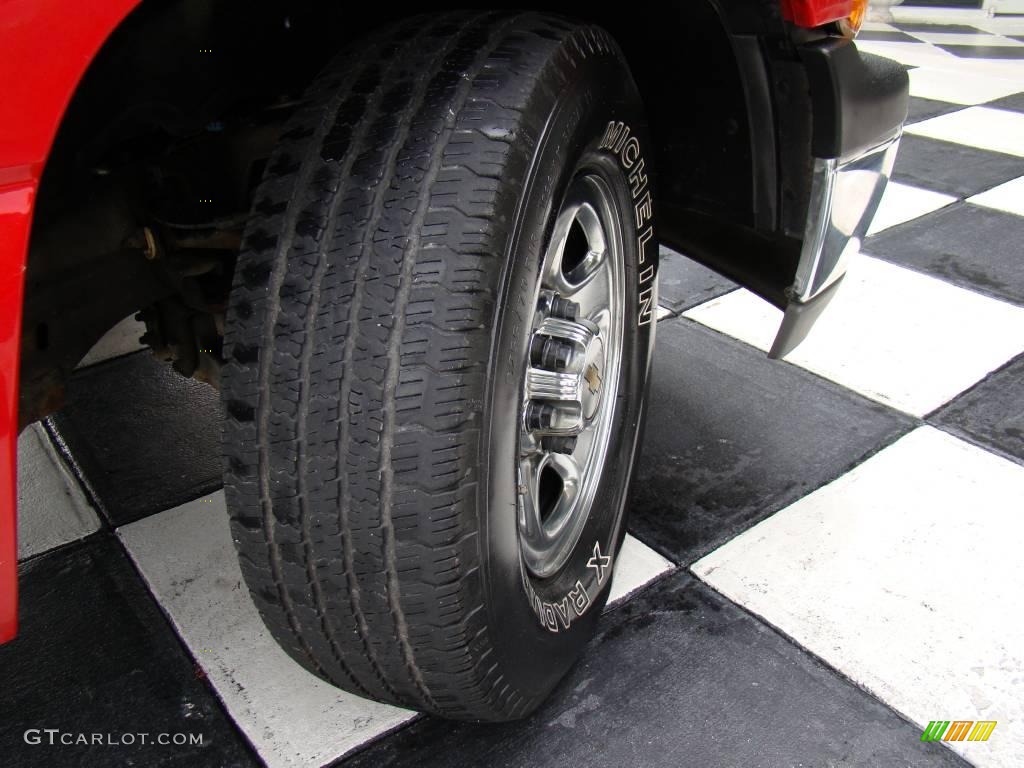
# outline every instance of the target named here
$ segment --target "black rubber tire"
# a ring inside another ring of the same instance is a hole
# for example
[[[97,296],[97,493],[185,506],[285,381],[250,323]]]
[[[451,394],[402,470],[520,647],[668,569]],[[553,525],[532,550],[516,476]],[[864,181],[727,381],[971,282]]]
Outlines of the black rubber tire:
[[[298,663],[339,687],[368,697],[452,718],[493,721],[520,718],[533,710],[571,666],[592,633],[607,594],[640,433],[653,338],[657,247],[650,220],[651,167],[640,99],[620,51],[605,31],[543,15],[481,12],[415,18],[390,28],[327,67],[292,118],[258,188],[234,279],[225,337],[225,490],[242,571],[263,619],[278,642]],[[541,583],[524,573],[517,544],[515,469],[522,383],[539,260],[559,199],[580,163],[607,177],[620,205],[626,264],[627,333],[609,464],[584,535],[561,572]]]

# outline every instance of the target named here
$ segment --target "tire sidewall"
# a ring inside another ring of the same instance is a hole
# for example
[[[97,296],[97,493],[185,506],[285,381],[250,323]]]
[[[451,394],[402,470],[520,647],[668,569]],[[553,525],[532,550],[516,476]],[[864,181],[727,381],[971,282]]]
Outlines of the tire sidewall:
[[[574,51],[576,68],[552,73],[563,80],[549,90],[559,98],[548,99],[544,127],[531,147],[524,139],[520,148],[530,154],[530,167],[513,221],[496,318],[484,415],[482,464],[486,467],[480,488],[481,566],[492,641],[508,680],[527,698],[543,697],[565,673],[593,632],[611,585],[613,565],[622,540],[625,503],[637,456],[654,338],[658,247],[651,226],[650,210],[654,181],[647,128],[637,91],[620,54],[609,39],[607,50]],[[527,571],[520,554],[517,523],[518,437],[522,420],[522,389],[540,265],[561,200],[581,167],[601,177],[609,187],[619,212],[624,272],[625,317],[621,364],[605,471],[595,495],[590,517],[565,565],[551,579],[537,580]],[[634,174],[641,164],[646,183]]]

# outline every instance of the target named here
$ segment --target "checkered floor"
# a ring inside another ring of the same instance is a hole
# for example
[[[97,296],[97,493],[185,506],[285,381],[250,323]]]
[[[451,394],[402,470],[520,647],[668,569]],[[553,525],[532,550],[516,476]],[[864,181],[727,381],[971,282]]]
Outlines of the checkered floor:
[[[1024,584],[1024,19],[976,16],[967,25],[869,24],[860,46],[909,66],[913,100],[893,183],[842,292],[811,337],[785,364],[764,359],[779,312],[677,254],[664,252],[661,319],[649,426],[626,545],[615,573],[614,602],[580,664],[537,715],[525,723],[486,727],[447,723],[342,694],[301,671],[269,640],[240,582],[219,490],[217,398],[203,386],[179,379],[136,348],[137,329],[128,321],[108,337],[77,374],[62,414],[23,433],[20,444],[22,633],[1,651],[0,742],[15,764],[318,765],[634,765],[958,765],[1024,765],[1024,622],[1016,609]],[[203,746],[32,746],[22,736],[29,727],[73,733],[199,732]],[[935,720],[998,720],[988,743],[923,744],[922,725]]]

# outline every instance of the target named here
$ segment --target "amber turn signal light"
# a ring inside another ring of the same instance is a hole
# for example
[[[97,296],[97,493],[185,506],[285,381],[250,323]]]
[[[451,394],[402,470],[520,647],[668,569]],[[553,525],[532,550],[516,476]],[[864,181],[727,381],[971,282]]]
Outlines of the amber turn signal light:
[[[868,0],[854,0],[851,12],[847,17],[838,21],[838,25],[840,30],[844,36],[851,38],[855,37],[862,25],[865,19],[868,7]]]

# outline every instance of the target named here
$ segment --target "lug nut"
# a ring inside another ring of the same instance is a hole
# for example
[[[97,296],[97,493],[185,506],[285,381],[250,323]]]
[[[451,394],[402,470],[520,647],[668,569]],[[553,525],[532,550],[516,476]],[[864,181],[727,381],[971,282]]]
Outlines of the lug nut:
[[[552,405],[538,401],[530,401],[527,406],[526,413],[526,425],[529,430],[539,430],[550,429],[554,421],[555,413],[555,409]]]
[[[572,361],[575,350],[572,343],[544,336],[535,336],[531,344],[530,354],[532,364],[545,369],[558,371],[566,369]]]
[[[543,354],[544,346],[548,338],[543,336],[535,335],[531,339],[529,352],[530,364],[539,367],[543,358]]]
[[[547,290],[541,290],[539,295],[537,309],[538,313],[543,316],[547,316],[550,314],[552,305],[556,295],[553,291]]]
[[[559,297],[554,291],[548,290],[543,290],[540,294],[538,302],[538,310],[542,316],[547,316],[572,321],[577,319],[579,312],[579,305],[571,300]]]
[[[576,321],[579,311],[579,304],[568,299],[555,296],[551,302],[550,314],[553,317],[570,321]]]
[[[533,432],[548,433],[551,437],[576,435],[582,430],[584,422],[580,404],[575,402],[561,401],[547,401],[536,399],[528,402],[524,414],[526,430]]]

